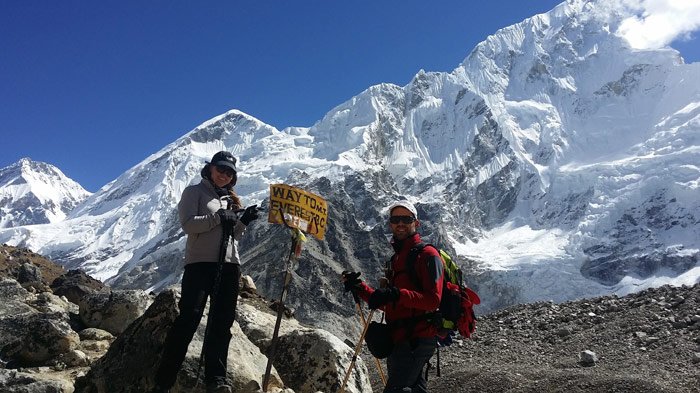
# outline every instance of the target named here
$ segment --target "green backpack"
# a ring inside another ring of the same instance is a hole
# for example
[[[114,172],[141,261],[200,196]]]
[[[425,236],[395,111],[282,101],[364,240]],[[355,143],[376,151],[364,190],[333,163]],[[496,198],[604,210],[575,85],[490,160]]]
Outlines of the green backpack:
[[[447,253],[431,244],[419,243],[410,250],[406,263],[406,269],[416,287],[422,288],[415,269],[415,263],[419,255],[427,245],[436,249],[444,262],[443,267],[444,273],[442,297],[438,309],[431,313],[426,314],[428,318],[438,323],[442,334],[446,334],[451,331],[458,331],[464,338],[469,338],[475,329],[477,320],[472,306],[480,304],[480,298],[475,292],[462,283],[462,272],[459,267]]]

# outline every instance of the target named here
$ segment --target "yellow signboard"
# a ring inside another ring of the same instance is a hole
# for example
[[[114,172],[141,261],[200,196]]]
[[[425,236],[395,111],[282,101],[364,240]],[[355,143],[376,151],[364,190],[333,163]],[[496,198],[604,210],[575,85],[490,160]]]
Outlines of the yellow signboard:
[[[267,222],[281,224],[285,222],[290,226],[301,230],[315,237],[321,241],[325,234],[327,222],[328,206],[326,201],[322,198],[316,195],[295,187],[283,184],[270,184],[270,207]],[[280,209],[284,215],[284,222],[280,213]]]

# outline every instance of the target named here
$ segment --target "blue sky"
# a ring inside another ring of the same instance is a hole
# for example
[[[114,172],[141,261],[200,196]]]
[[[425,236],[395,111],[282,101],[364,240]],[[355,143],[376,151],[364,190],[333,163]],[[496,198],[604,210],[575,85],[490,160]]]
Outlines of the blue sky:
[[[0,128],[3,144],[0,167],[9,165],[24,157],[51,163],[92,192],[203,122],[230,109],[240,109],[280,129],[289,126],[310,126],[329,110],[374,84],[388,82],[405,86],[418,71],[452,71],[468,54],[475,45],[494,31],[555,7],[559,0],[492,0],[487,2],[395,0],[311,1],[216,1],[195,3],[183,1],[0,1]],[[690,62],[700,61],[700,46],[696,39],[671,44]]]

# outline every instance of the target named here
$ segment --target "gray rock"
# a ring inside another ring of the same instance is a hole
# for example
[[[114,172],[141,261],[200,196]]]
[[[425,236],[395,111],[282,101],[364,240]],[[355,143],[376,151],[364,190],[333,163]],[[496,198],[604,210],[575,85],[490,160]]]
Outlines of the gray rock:
[[[29,299],[27,303],[40,312],[45,312],[49,313],[54,312],[59,312],[69,314],[69,313],[78,314],[79,310],[77,305],[66,300],[66,298],[57,296],[55,294],[48,292],[42,292]]]
[[[72,350],[60,355],[57,359],[57,361],[64,364],[68,367],[82,367],[90,365],[90,359],[86,353],[78,349]]]
[[[674,328],[679,329],[684,328],[689,325],[686,320],[680,320],[682,321],[677,321],[672,323],[671,326]]]
[[[59,313],[28,313],[11,317],[3,318],[1,322],[0,331],[11,332],[9,340],[4,340],[5,344],[0,352],[4,358],[13,360],[20,365],[44,365],[58,356],[74,349],[78,346],[80,340],[78,334],[72,330],[65,314]],[[2,337],[8,337],[4,333]]]
[[[278,349],[273,363],[287,385],[298,392],[312,392],[319,390],[328,392],[337,390],[342,382],[353,352],[343,341],[324,330],[303,327],[294,319],[284,318],[280,326]],[[247,304],[238,304],[238,320],[242,329],[251,341],[258,345],[264,353],[268,353],[277,316],[270,313],[262,312]],[[366,366],[359,360],[346,388],[347,392],[358,392],[371,391]]]
[[[565,327],[558,329],[556,333],[558,337],[565,337],[571,335],[571,331],[568,327]]]
[[[83,340],[106,340],[110,341],[114,339],[113,335],[107,331],[101,329],[95,328],[88,328],[82,330],[78,333],[82,341]]]
[[[228,366],[227,375],[234,392],[249,393],[259,392],[262,387],[262,380],[267,364],[267,359],[255,344],[249,341],[238,324],[234,323],[231,330],[232,338],[228,353]],[[197,368],[202,350],[206,325],[201,323],[191,343],[182,368],[179,374],[174,393],[183,392],[195,392],[202,391],[202,381],[204,370],[202,369],[199,376],[198,391],[194,387],[197,383]],[[270,391],[277,391],[284,388],[286,384],[273,366],[268,387]]]
[[[152,297],[142,290],[115,290],[108,293],[94,293],[85,295],[79,302],[80,310],[80,317],[82,321],[86,326],[105,330],[113,334],[117,335],[123,332],[127,326],[144,313],[152,301]]]
[[[173,290],[167,290],[157,296],[155,300],[142,316],[134,321],[112,344],[107,353],[93,364],[88,374],[76,381],[76,393],[101,393],[117,391],[126,393],[147,392],[154,386],[153,378],[163,350],[163,344],[168,331],[178,313],[177,303],[180,292]],[[254,392],[259,391],[263,374],[267,363],[266,359],[255,345],[250,342],[235,323],[232,332],[233,336],[229,350],[228,376],[236,392]],[[204,392],[203,369],[199,376],[199,382],[195,379],[202,346],[203,333],[206,328],[206,314],[189,347],[187,355],[179,374],[177,381],[171,392],[195,392]],[[271,385],[273,392],[279,391],[283,384],[275,370]]]
[[[256,292],[257,288],[251,276],[247,275],[246,275],[241,278],[242,287],[241,285],[241,290],[243,291],[247,291]]]
[[[99,281],[91,277],[81,270],[71,270],[56,278],[50,285],[50,286],[56,296],[64,296],[73,303],[78,304],[85,295],[93,293],[105,292],[109,292],[109,288]]]
[[[26,300],[30,297],[30,293],[19,284],[16,280],[7,278],[0,278],[0,319],[1,319],[7,316],[15,316],[19,314],[36,312],[35,309],[26,304]],[[0,334],[0,345],[3,341]]]
[[[73,385],[70,380],[56,376],[50,376],[43,374],[32,374],[21,372],[14,370],[0,369],[0,390],[4,393],[73,393]]]
[[[177,300],[173,292],[167,291],[158,296],[142,317],[133,322],[113,343],[105,355],[95,362],[88,373],[76,381],[76,392],[106,392],[110,391],[131,392],[147,392],[153,385],[153,376],[168,328],[176,316]],[[128,379],[123,377],[129,375]]]
[[[107,351],[112,343],[108,340],[84,340],[86,341],[81,341],[80,345],[80,349],[87,352],[99,353],[103,353]]]
[[[38,282],[42,281],[42,275],[41,271],[38,266],[31,263],[23,263],[18,270],[17,281],[22,284],[32,282]]]
[[[276,321],[276,316],[270,312],[262,312],[251,305],[243,303],[239,303],[237,311],[237,320],[242,330],[251,341],[265,353],[266,353],[272,337],[274,328]],[[284,318],[281,323],[279,335],[283,335],[288,334],[295,330],[303,328],[296,319]]]
[[[348,370],[352,356],[354,351],[339,339],[328,332],[320,329],[307,329],[303,330],[296,330],[286,335],[280,337],[277,353],[274,364],[285,383],[298,392],[333,392],[338,390]],[[358,358],[348,380],[345,391],[359,393],[372,391],[367,369],[362,359]]]
[[[598,359],[597,355],[594,351],[586,350],[579,353],[579,363],[584,366],[588,367],[589,366],[593,366],[597,363]]]

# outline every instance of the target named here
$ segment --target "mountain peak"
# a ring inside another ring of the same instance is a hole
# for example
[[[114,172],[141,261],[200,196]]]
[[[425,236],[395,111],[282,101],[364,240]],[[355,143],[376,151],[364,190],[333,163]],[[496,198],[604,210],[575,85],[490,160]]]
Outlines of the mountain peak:
[[[28,157],[24,157],[13,164],[0,170],[0,222],[0,228],[5,228],[23,225],[41,224],[57,222],[63,220],[71,210],[91,194],[76,182],[69,178],[58,168],[45,162],[35,161]]]

